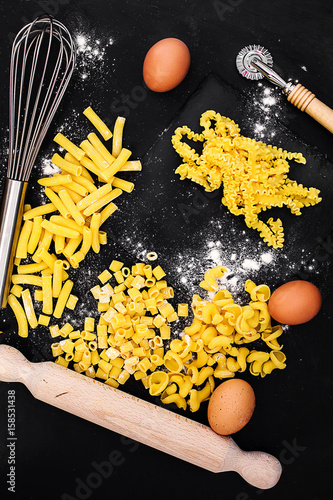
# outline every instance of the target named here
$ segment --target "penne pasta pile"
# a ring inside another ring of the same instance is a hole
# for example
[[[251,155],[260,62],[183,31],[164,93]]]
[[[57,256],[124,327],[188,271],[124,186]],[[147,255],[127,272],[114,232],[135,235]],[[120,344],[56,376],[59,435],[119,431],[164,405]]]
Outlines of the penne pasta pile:
[[[184,328],[184,336],[172,339],[171,326],[180,316],[188,316],[188,304],[179,304],[176,311],[170,301],[174,296],[174,292],[165,279],[165,273],[159,265],[153,267],[142,262],[137,263],[130,269],[121,262],[114,260],[99,276],[100,284],[91,289],[100,315],[96,326],[94,318],[86,318],[83,331],[75,331],[69,323],[60,328],[57,324],[50,327],[51,337],[64,337],[51,345],[56,363],[68,367],[71,361],[73,369],[90,377],[99,379],[114,388],[123,384],[133,375],[136,380],[141,380],[152,396],[159,396],[164,404],[174,403],[185,411],[188,405],[192,412],[198,411],[202,402],[209,399],[215,387],[215,379],[233,378],[236,372],[244,372],[248,366],[252,375],[264,377],[275,369],[286,368],[286,358],[277,339],[283,333],[280,325],[272,327],[267,307],[270,291],[266,285],[257,286],[249,279],[245,284],[245,289],[250,295],[249,305],[241,306],[235,303],[230,293],[224,289],[218,290],[217,279],[223,276],[226,270],[220,266],[207,271],[201,284],[202,289],[216,293],[211,300],[203,300],[197,295],[193,295],[192,306],[194,317],[192,324]],[[260,339],[269,352],[246,347]]]
[[[89,106],[83,113],[106,142],[112,138],[112,153],[104,144],[95,132],[89,133],[87,139],[83,140],[79,147],[59,132],[54,139],[65,151],[64,157],[57,153],[52,156],[52,163],[59,168],[59,172],[50,177],[41,178],[37,181],[43,188],[49,202],[38,207],[25,206],[22,226],[18,241],[15,258],[16,271],[12,277],[12,286],[8,299],[8,304],[13,310],[18,322],[18,334],[27,338],[29,326],[35,329],[39,323],[48,327],[51,317],[60,319],[65,308],[74,309],[78,298],[71,293],[74,284],[67,271],[71,268],[77,268],[91,249],[95,253],[100,252],[100,245],[107,244],[107,233],[101,230],[101,225],[119,208],[113,201],[125,192],[130,193],[134,187],[133,183],[121,178],[117,174],[124,171],[140,171],[142,167],[140,160],[130,161],[131,151],[123,147],[123,133],[125,118],[119,116],[115,122],[113,133]],[[37,319],[34,304],[37,300],[42,302],[42,312]],[[36,287],[33,298],[30,290],[27,286]]]

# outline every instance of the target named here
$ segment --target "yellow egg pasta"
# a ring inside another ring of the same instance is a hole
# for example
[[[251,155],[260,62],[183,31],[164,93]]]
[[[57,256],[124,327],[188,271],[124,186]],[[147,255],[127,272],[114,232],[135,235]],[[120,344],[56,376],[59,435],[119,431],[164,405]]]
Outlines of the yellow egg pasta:
[[[200,124],[203,129],[202,134],[196,134],[186,126],[179,127],[175,130],[172,140],[173,147],[182,159],[183,163],[176,169],[176,173],[180,175],[180,180],[189,179],[203,186],[206,191],[212,191],[219,188],[223,184],[222,204],[226,206],[233,215],[243,215],[247,226],[257,230],[266,243],[274,248],[282,248],[284,241],[284,232],[281,220],[270,218],[265,222],[259,219],[259,214],[267,209],[285,206],[295,215],[301,215],[301,208],[315,205],[321,201],[319,190],[311,187],[307,188],[288,178],[290,168],[289,159],[304,164],[306,160],[301,153],[291,153],[279,148],[259,142],[241,135],[239,127],[234,121],[219,114],[212,110],[208,110],[201,115]],[[202,143],[203,147],[201,155],[182,139],[185,137],[190,140]]]
[[[48,324],[50,315],[60,318],[65,308],[74,309],[78,300],[70,291],[73,285],[66,271],[70,268],[78,268],[90,250],[99,253],[101,245],[107,244],[107,232],[101,230],[101,226],[118,208],[112,201],[125,192],[131,192],[134,187],[133,183],[123,179],[113,177],[110,169],[115,162],[114,172],[123,170],[138,171],[142,169],[140,160],[127,161],[132,152],[122,147],[124,119],[119,117],[115,125],[115,137],[112,146],[120,149],[115,158],[95,134],[91,133],[78,147],[61,133],[55,136],[54,141],[67,151],[63,157],[56,153],[52,156],[52,163],[61,170],[51,176],[39,179],[38,184],[44,187],[44,193],[50,202],[33,208],[29,205],[25,205],[22,224],[15,257],[17,272],[13,273],[12,280],[14,292],[10,301],[20,320],[20,335],[27,333],[21,317],[20,300],[27,305],[30,300],[26,291],[21,298],[22,284],[40,287],[32,295],[35,301],[43,303],[43,314],[39,318],[39,324]],[[89,106],[84,113],[96,127],[105,140],[111,138],[112,133]],[[100,301],[98,309],[102,310],[107,305],[105,293],[104,302]],[[26,307],[25,311],[31,320],[31,308]],[[29,321],[30,327],[35,329],[37,321]],[[108,176],[102,173],[108,170]]]

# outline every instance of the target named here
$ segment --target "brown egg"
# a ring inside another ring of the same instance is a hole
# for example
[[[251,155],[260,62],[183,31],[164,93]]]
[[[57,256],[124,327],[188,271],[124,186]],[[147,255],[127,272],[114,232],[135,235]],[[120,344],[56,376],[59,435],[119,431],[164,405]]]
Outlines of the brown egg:
[[[147,87],[156,92],[165,92],[174,88],[182,82],[188,72],[190,64],[190,53],[188,48],[184,42],[176,38],[166,38],[159,41],[150,48],[146,55],[143,66],[143,77]]]
[[[310,282],[301,280],[295,280],[284,284],[275,290],[269,300],[268,305],[268,310],[270,314],[277,322],[285,324],[294,325],[305,323],[313,318],[320,310],[322,303],[322,297],[318,288]]]
[[[212,393],[208,406],[208,420],[212,429],[219,434],[224,435],[230,435],[242,429],[249,421],[253,413],[255,405],[255,394],[250,384],[241,379],[231,379],[221,383]]]

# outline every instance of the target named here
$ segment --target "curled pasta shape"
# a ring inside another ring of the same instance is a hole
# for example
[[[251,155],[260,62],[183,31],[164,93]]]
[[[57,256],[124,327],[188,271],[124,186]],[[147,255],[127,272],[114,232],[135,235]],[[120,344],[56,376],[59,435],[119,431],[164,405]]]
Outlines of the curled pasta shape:
[[[194,412],[198,410],[202,402],[208,399],[213,391],[215,386],[213,377],[209,377],[209,379],[206,383],[203,389],[199,390],[193,389],[190,392],[189,404],[190,408],[191,411]]]
[[[273,362],[276,367],[280,369],[284,369],[286,366],[285,360],[286,362],[286,357],[284,353],[280,351],[274,351],[274,350],[270,352],[270,358]]]
[[[240,366],[237,360],[238,359],[236,359],[232,357],[228,357],[227,360],[227,365],[226,365],[228,370],[232,372],[236,372],[240,370]]]
[[[213,303],[208,303],[203,307],[202,314],[202,318],[203,322],[207,324],[212,323],[214,317],[219,314],[219,312],[215,304]]]
[[[164,359],[164,363],[166,368],[171,372],[179,372],[182,370],[183,366],[183,362],[179,355],[171,350],[170,350],[165,354]]]
[[[237,357],[237,361],[239,366],[239,370],[237,371],[243,372],[246,370],[247,364],[247,357],[249,353],[250,352],[248,348],[244,347],[242,347],[238,349]]]
[[[208,110],[200,116],[200,124],[203,130],[201,134],[197,134],[190,130],[188,126],[179,127],[175,130],[172,140],[173,146],[184,162],[175,170],[182,180],[187,178],[199,184],[209,191],[217,189],[223,184],[223,192],[222,203],[235,215],[243,215],[247,226],[258,231],[261,237],[268,245],[274,248],[282,248],[284,243],[284,234],[281,220],[268,219],[266,223],[258,219],[258,214],[262,211],[275,207],[286,206],[294,215],[300,215],[302,208],[316,204],[321,201],[319,189],[307,188],[288,178],[290,167],[289,160],[304,164],[306,160],[301,153],[287,151],[240,135],[240,130],[237,124],[228,118],[224,117],[212,110]],[[202,151],[200,155],[184,141],[184,137],[203,143]],[[207,290],[214,291],[216,283],[212,280],[205,278],[201,285]]]
[[[237,319],[235,327],[236,331],[244,336],[253,336],[256,332],[255,327],[258,323],[258,317],[257,320],[254,309],[249,306],[243,306],[241,315]]]
[[[193,342],[188,335],[185,335],[184,340],[176,339],[172,340],[170,344],[170,350],[178,354],[181,359],[182,359],[186,358],[191,351],[191,347],[193,343]]]
[[[270,329],[263,331],[261,337],[264,342],[273,350],[278,351],[276,350],[280,350],[284,347],[278,343],[277,338],[281,335],[283,331],[281,325],[277,325]]]
[[[155,371],[148,377],[149,389],[149,393],[153,396],[160,395],[166,388],[169,382],[169,376],[166,372],[162,371]]]
[[[263,363],[264,363],[270,359],[270,354],[266,352],[262,351],[252,351],[247,357],[247,362],[250,363],[250,372],[251,374],[256,376],[261,375],[263,376],[262,367]]]
[[[197,385],[197,383],[199,375],[199,371],[197,367],[195,365],[191,364],[192,365],[187,368],[187,374],[190,378],[191,383]]]
[[[175,403],[179,409],[180,408],[186,411],[187,404],[185,399],[180,396],[181,395],[177,393],[173,393],[173,394],[163,396],[162,398],[161,396],[161,400],[163,404],[168,404]]]
[[[217,267],[212,268],[205,272],[204,279],[200,284],[201,287],[209,291],[217,291],[218,289],[218,284],[216,280],[224,275],[227,270],[221,266],[217,266]]]
[[[226,348],[227,346],[231,345],[233,339],[229,337],[224,335],[219,335],[215,337],[209,342],[207,352],[213,353],[218,351],[222,348]]]
[[[179,389],[179,394],[182,398],[186,398],[193,386],[193,383],[190,376],[188,375],[184,375],[182,374],[180,375],[176,374],[178,375],[173,375],[170,377],[170,381],[176,383]]]
[[[195,316],[191,325],[184,328],[184,333],[191,336],[198,332],[199,331],[202,324],[202,322],[196,317]]]
[[[207,326],[201,335],[201,339],[205,345],[208,345],[210,341],[218,335],[217,329],[213,326]]]
[[[266,302],[256,301],[258,302],[251,302],[250,305],[253,309],[258,311],[259,315],[257,329],[260,333],[261,332],[269,328],[270,328],[271,320],[270,315],[268,311],[268,307]]]
[[[217,306],[219,307],[223,307],[228,304],[233,304],[233,299],[231,294],[228,290],[224,289],[218,291],[215,295],[213,299],[213,303]]]
[[[235,327],[237,319],[241,314],[242,313],[242,309],[240,305],[238,304],[232,303],[228,303],[230,304],[225,304],[222,308],[222,310],[226,319],[231,326]]]
[[[202,368],[201,369],[198,374],[198,378],[196,384],[196,385],[200,385],[199,386],[203,384],[205,380],[213,374],[214,370],[211,366],[206,366]]]
[[[225,318],[216,325],[216,328],[219,333],[223,335],[228,336],[232,335],[234,331],[234,326],[230,325],[227,320],[226,318]]]
[[[270,297],[270,290],[268,286],[262,284],[257,286],[253,281],[249,280],[248,279],[245,283],[245,289],[250,295],[252,301],[254,301],[267,302]]]

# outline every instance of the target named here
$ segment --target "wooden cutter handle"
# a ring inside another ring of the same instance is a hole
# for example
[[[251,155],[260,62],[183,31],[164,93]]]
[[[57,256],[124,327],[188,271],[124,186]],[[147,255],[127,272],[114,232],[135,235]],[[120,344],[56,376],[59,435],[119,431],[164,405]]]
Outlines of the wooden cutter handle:
[[[304,111],[308,114],[333,134],[333,110],[316,98],[314,94],[300,84],[297,84],[288,96],[288,101],[289,101],[302,111]]]
[[[266,489],[274,486],[281,477],[281,464],[275,457],[262,452],[243,452],[231,438],[218,435],[210,428],[165,409],[147,402],[52,362],[30,363],[19,351],[7,345],[0,345],[0,380],[6,382],[21,382],[26,385],[35,398],[154,448],[213,472],[236,471],[249,483],[259,488]]]

